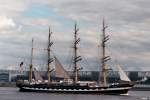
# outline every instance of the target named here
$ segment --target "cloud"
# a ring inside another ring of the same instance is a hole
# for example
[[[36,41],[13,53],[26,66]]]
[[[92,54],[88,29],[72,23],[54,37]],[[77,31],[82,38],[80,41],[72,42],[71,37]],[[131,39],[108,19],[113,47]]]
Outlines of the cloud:
[[[19,33],[17,32],[21,30],[21,25],[18,24],[19,20],[19,16],[20,17],[22,12],[26,10],[28,6],[28,2],[15,0],[14,1],[10,0],[8,0],[2,1],[4,0],[0,1],[0,34],[4,34],[15,33]]]
[[[5,16],[0,16],[0,23],[1,21],[0,25],[0,29],[5,29],[14,28],[16,25],[14,21],[12,20],[14,19],[8,18]]]
[[[0,34],[2,35],[6,35],[7,33],[7,36],[11,34],[13,34],[17,33],[21,31],[22,27],[21,25],[17,25],[17,22],[12,18],[10,18],[6,16],[0,16],[0,23],[1,21],[0,26]]]
[[[6,1],[1,0],[0,3],[0,15],[5,15],[6,17],[6,15],[10,17],[10,16],[13,17],[18,17],[16,16],[20,15],[21,12],[25,11],[25,8],[26,10],[28,6],[28,2],[27,1],[13,0],[14,1],[10,0],[4,0]]]
[[[3,19],[0,24],[0,33],[6,33],[1,38],[0,42],[3,47],[8,50],[5,54],[7,55],[14,56],[8,53],[10,48],[4,46],[7,45],[16,45],[16,49],[20,45],[25,45],[28,49],[32,38],[34,36],[36,44],[42,48],[46,48],[48,30],[48,26],[51,25],[54,33],[53,36],[54,45],[53,47],[55,50],[57,55],[61,55],[60,59],[64,64],[66,63],[64,59],[67,53],[66,48],[69,48],[73,39],[73,35],[74,23],[76,20],[80,28],[79,32],[79,36],[81,39],[80,45],[82,57],[83,56],[88,59],[88,62],[94,65],[93,70],[97,67],[97,63],[98,47],[100,41],[101,27],[101,23],[103,18],[105,18],[108,29],[106,33],[110,35],[110,42],[108,42],[108,49],[107,53],[113,57],[111,58],[119,58],[118,62],[125,64],[129,70],[134,70],[136,69],[141,70],[145,70],[141,66],[145,66],[145,69],[149,70],[148,66],[150,64],[148,60],[149,58],[149,42],[150,38],[149,31],[150,20],[149,15],[150,17],[150,12],[149,8],[150,1],[132,0],[81,0],[63,0],[59,1],[53,0],[33,0],[29,1],[7,0],[3,1],[0,1],[0,16],[1,16],[0,20]],[[28,14],[37,15],[36,19]],[[16,54],[18,52],[15,48],[12,53]],[[45,10],[41,14],[41,7]],[[31,9],[33,13],[25,13],[30,11]],[[25,51],[21,51],[17,55],[23,55],[20,53]],[[29,15],[30,16],[25,16],[24,13]],[[1,52],[4,49],[0,48]],[[8,56],[6,59],[10,59]],[[92,69],[89,66],[88,69]],[[36,9],[33,10],[34,6]],[[42,54],[39,55],[42,57]],[[0,53],[2,55],[3,52]]]
[[[43,26],[47,27],[54,26],[52,27],[56,26],[54,27],[60,27],[61,25],[61,23],[57,22],[58,21],[48,19],[40,18],[33,18],[35,19],[29,18],[27,18],[21,21],[22,25],[30,27],[28,26],[32,27],[33,26]]]

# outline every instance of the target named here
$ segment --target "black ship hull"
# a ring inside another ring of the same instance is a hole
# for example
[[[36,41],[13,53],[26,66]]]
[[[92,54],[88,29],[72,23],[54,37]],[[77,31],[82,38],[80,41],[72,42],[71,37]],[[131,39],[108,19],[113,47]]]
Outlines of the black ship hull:
[[[127,94],[128,90],[132,88],[133,86],[133,84],[125,84],[111,85],[107,87],[91,87],[87,86],[73,85],[60,85],[52,84],[54,85],[50,84],[52,85],[44,84],[31,84],[33,85],[29,84],[17,84],[17,88],[18,87],[20,88],[20,92],[39,92],[54,93],[65,93],[69,94],[67,93],[74,94],[109,94],[114,95]]]

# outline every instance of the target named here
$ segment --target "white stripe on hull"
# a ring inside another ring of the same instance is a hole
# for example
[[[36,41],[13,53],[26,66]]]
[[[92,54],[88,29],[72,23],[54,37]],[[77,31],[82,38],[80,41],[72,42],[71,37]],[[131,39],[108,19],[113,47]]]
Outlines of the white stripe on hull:
[[[26,87],[22,87],[23,89],[28,90],[32,90],[39,91],[37,90],[43,91],[47,91],[56,92],[54,91],[59,92],[70,92],[68,91],[73,92],[79,92],[83,91],[87,92],[91,92],[94,91],[92,92],[97,91],[98,92],[99,91],[100,92],[109,91],[113,91],[117,90],[115,91],[120,90],[127,90],[132,88],[130,87],[118,88],[114,88],[100,89],[77,89],[79,90],[75,89],[48,89],[44,88],[46,89],[40,88],[32,88]]]

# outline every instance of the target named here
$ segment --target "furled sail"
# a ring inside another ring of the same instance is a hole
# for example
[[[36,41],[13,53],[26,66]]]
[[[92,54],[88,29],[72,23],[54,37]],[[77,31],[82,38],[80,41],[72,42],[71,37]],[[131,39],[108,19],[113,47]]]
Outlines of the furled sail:
[[[117,66],[119,72],[120,78],[122,81],[126,81],[130,82],[131,81],[126,74],[122,69],[120,65]]]
[[[70,79],[70,77],[68,73],[63,67],[59,61],[56,57],[54,57],[55,59],[55,65],[56,77],[60,77],[66,79]]]
[[[37,81],[41,80],[39,81],[43,81],[43,79],[40,74],[36,69],[37,68],[34,68],[34,72],[35,80]]]

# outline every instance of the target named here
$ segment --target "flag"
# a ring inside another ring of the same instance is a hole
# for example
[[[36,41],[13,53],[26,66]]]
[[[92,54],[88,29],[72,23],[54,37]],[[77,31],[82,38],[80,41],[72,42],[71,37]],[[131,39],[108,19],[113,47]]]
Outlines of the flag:
[[[22,61],[19,65],[20,67],[20,71],[19,71],[22,75],[23,71],[23,63]]]
[[[21,68],[23,66],[23,62],[21,62],[20,65]]]

